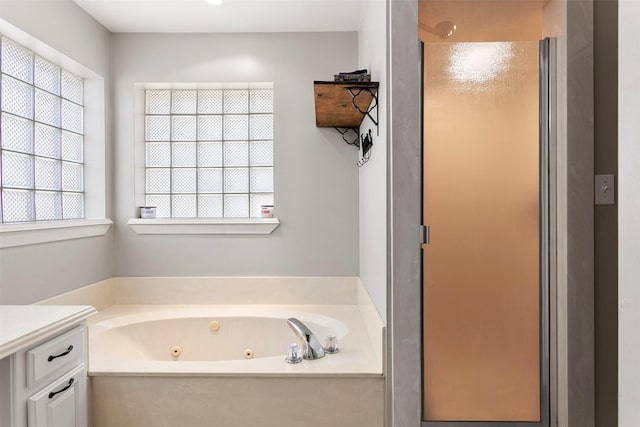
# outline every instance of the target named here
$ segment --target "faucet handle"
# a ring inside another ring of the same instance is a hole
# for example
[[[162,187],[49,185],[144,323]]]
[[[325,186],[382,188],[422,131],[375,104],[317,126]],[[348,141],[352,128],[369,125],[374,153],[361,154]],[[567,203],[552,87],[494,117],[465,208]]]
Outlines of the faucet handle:
[[[324,349],[326,353],[333,354],[334,354],[339,352],[338,343],[337,337],[334,335],[327,335],[325,339],[325,345]]]
[[[293,343],[288,346],[288,348],[287,353],[285,358],[285,362],[291,364],[296,364],[302,362],[303,356],[302,358],[302,353],[300,347],[297,343]]]

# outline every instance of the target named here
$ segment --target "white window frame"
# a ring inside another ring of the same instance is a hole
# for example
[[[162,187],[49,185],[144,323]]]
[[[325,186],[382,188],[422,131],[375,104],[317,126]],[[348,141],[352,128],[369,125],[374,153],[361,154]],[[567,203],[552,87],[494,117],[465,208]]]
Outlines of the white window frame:
[[[105,125],[105,85],[104,78],[88,68],[5,21],[0,19],[0,33],[20,44],[45,59],[84,79],[84,177],[85,199],[85,219],[75,220],[41,221],[26,223],[0,223],[0,249],[10,247],[104,235],[113,223],[106,215]]]
[[[139,208],[145,205],[146,200],[145,181],[145,93],[147,89],[243,89],[250,88],[250,83],[137,83],[134,88],[135,124],[134,122],[135,142],[135,206],[133,206],[133,218],[128,221],[128,225],[138,234],[263,234],[271,234],[280,224],[280,220],[276,218],[169,218],[143,219],[139,218]],[[274,198],[276,193],[274,181]]]

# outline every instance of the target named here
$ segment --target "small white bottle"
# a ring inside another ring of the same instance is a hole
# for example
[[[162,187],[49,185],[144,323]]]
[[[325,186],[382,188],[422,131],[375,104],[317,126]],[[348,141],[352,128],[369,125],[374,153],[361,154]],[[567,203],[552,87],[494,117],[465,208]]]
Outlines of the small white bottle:
[[[145,219],[155,219],[156,217],[156,210],[157,208],[153,206],[143,206],[141,207],[140,208],[140,218]]]
[[[274,216],[274,206],[272,205],[261,205],[261,217],[264,218],[273,218]]]

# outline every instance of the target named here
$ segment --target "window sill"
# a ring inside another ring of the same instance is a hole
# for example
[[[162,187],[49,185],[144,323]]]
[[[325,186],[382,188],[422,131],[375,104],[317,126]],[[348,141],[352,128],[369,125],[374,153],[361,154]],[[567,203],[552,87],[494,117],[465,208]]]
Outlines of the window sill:
[[[159,219],[130,219],[127,224],[138,234],[178,234],[185,235],[192,234],[201,235],[206,234],[235,235],[251,235],[249,234],[262,235],[271,234],[280,224],[279,220],[275,218],[223,219],[189,219],[161,218]]]
[[[0,248],[4,248],[59,241],[91,237],[104,235],[113,223],[110,219],[85,219],[83,220],[55,221],[14,224],[0,224]]]

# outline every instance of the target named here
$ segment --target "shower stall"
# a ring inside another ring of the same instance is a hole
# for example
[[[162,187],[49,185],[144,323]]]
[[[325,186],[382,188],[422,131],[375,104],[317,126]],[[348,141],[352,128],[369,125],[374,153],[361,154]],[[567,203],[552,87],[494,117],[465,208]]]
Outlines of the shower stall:
[[[548,427],[550,416],[550,308],[549,259],[549,137],[550,131],[549,96],[552,40],[534,41],[455,41],[456,24],[447,22],[420,28],[436,37],[423,45],[422,127],[423,233],[422,417],[422,427]]]

